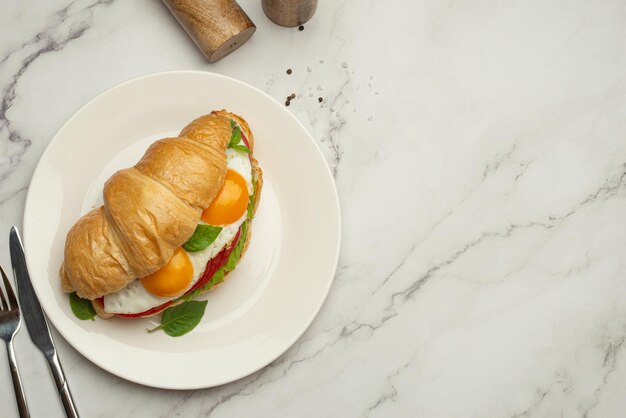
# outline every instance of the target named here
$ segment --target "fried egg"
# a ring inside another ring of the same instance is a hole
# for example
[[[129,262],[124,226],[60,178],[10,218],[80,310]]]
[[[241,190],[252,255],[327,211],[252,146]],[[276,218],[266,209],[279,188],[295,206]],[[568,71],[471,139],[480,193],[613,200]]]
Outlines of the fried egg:
[[[114,314],[135,314],[143,312],[163,304],[184,294],[202,277],[208,262],[233,241],[239,229],[246,218],[249,198],[253,193],[252,170],[250,159],[246,153],[232,149],[226,149],[227,171],[224,185],[212,203],[203,213],[199,223],[223,227],[216,239],[204,250],[193,252],[186,251],[181,247],[176,250],[167,265],[150,275],[133,281],[122,290],[104,296],[104,308],[106,312]]]

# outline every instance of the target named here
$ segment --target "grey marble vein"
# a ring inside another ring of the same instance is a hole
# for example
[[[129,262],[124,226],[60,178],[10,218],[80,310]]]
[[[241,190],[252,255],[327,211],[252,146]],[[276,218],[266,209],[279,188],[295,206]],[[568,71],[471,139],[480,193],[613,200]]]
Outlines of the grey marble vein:
[[[343,97],[344,91],[350,83],[350,76],[348,71],[345,71],[345,80],[340,86],[338,91],[331,96],[328,100],[327,106],[330,111],[330,125],[327,131],[328,140],[328,145],[333,153],[332,171],[336,178],[342,158],[344,152],[339,143],[339,135],[346,124],[346,120],[340,116],[340,111],[344,108],[343,106],[335,108]]]
[[[14,128],[7,114],[15,101],[18,82],[31,65],[42,55],[59,51],[63,49],[71,42],[82,37],[89,27],[88,20],[92,15],[92,9],[97,6],[111,4],[113,0],[98,0],[77,11],[73,11],[79,1],[73,2],[56,12],[52,18],[52,23],[44,29],[38,32],[29,40],[21,44],[19,48],[8,52],[0,62],[4,63],[13,59],[18,62],[16,71],[11,74],[0,90],[1,99],[0,104],[0,131],[4,140],[12,144],[5,156],[9,161],[0,166],[0,186],[9,177],[14,169],[18,167],[23,156],[28,150],[33,140],[23,136]],[[18,194],[24,187],[7,191],[3,190],[3,196],[0,200],[1,204]],[[59,33],[59,28],[69,19],[78,20],[79,24],[69,28],[68,32],[63,34]]]
[[[604,357],[603,364],[604,373],[598,387],[594,391],[592,404],[582,410],[582,418],[588,418],[600,401],[599,397],[601,393],[606,386],[609,378],[616,370],[616,357],[622,350],[622,346],[626,338],[625,336],[621,336],[620,338],[614,341],[610,341],[606,350],[606,353]]]
[[[277,27],[267,20],[259,4],[239,2],[258,27],[247,45],[215,65],[201,61],[186,37],[159,1],[53,0],[34,9],[9,0],[0,19],[7,36],[0,37],[0,221],[5,227],[19,221],[29,178],[38,156],[63,120],[91,94],[126,79],[151,72],[183,68],[213,71],[247,81],[280,101],[291,92],[302,93],[288,108],[312,133],[331,168],[341,196],[344,238],[340,265],[329,298],[311,327],[289,350],[263,369],[236,382],[205,390],[176,392],[142,387],[112,376],[93,365],[58,337],[69,380],[83,416],[201,416],[318,417],[431,416],[444,417],[622,417],[623,409],[626,316],[624,272],[626,268],[626,154],[624,116],[626,109],[626,26],[620,1],[593,3],[581,1],[473,2],[336,1],[321,6],[303,31]],[[53,386],[25,334],[16,341],[29,397],[39,396],[32,404],[33,416],[63,416]],[[68,108],[61,111],[38,99],[53,90]],[[0,396],[11,395],[10,378],[0,375]],[[45,89],[53,79],[63,79],[65,89]],[[1,262],[8,262],[8,252],[0,246]],[[5,416],[17,416],[10,403]]]

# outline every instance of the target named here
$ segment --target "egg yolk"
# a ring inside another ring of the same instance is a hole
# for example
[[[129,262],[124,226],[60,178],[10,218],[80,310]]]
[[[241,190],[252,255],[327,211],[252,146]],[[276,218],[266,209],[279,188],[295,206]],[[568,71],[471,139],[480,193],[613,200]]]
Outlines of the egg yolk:
[[[225,181],[223,186],[217,196],[208,208],[203,211],[202,216],[202,220],[208,224],[213,225],[226,225],[234,222],[241,218],[247,209],[249,197],[245,179],[235,171],[231,170],[227,170]]]
[[[193,272],[193,267],[188,255],[182,248],[177,248],[166,266],[147,276],[140,279],[142,284],[147,291],[158,297],[172,297],[181,294],[188,286],[192,280]]]

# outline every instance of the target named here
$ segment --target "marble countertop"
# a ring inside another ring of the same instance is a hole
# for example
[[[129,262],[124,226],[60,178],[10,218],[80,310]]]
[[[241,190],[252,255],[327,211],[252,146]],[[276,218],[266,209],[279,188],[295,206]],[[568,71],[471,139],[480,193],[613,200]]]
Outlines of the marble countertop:
[[[218,388],[181,392],[153,389],[129,383],[92,365],[55,333],[60,355],[80,412],[85,417],[250,417],[415,417],[619,417],[626,411],[626,100],[626,9],[622,1],[532,0],[526,2],[362,0],[321,1],[318,12],[302,31],[274,26],[264,15],[258,0],[239,1],[259,28],[245,46],[216,64],[208,64],[158,0],[78,0],[30,1],[8,0],[0,15],[0,229],[8,238],[0,248],[0,264],[9,268],[8,233],[11,224],[21,225],[25,196],[34,167],[53,134],[86,101],[115,84],[143,74],[172,69],[202,69],[228,75],[260,88],[281,101],[291,93],[299,94],[289,107],[318,141],[334,173],[342,205],[344,238],[337,276],[323,309],[308,331],[290,350],[266,368],[242,380]],[[32,416],[61,417],[63,413],[43,358],[22,329],[15,342]],[[1,416],[17,416],[7,363],[0,358]]]

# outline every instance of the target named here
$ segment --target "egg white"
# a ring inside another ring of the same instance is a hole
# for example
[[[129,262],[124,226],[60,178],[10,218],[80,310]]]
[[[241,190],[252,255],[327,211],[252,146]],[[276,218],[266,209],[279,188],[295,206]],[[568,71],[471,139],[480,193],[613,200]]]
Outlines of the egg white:
[[[104,308],[106,312],[114,314],[134,314],[146,311],[177,297],[169,298],[160,298],[148,292],[143,286],[140,280],[135,280],[122,290],[104,296]],[[228,225],[222,226],[222,230],[214,241],[205,250],[194,252],[186,252],[189,257],[193,267],[193,273],[191,282],[181,294],[185,293],[198,281],[205,270],[207,262],[214,257],[233,240],[242,223],[246,220],[247,212],[240,219]],[[231,149],[226,149],[227,168],[237,172],[245,179],[249,195],[253,194],[252,169],[249,157],[246,153]],[[205,224],[201,220],[199,224]]]

